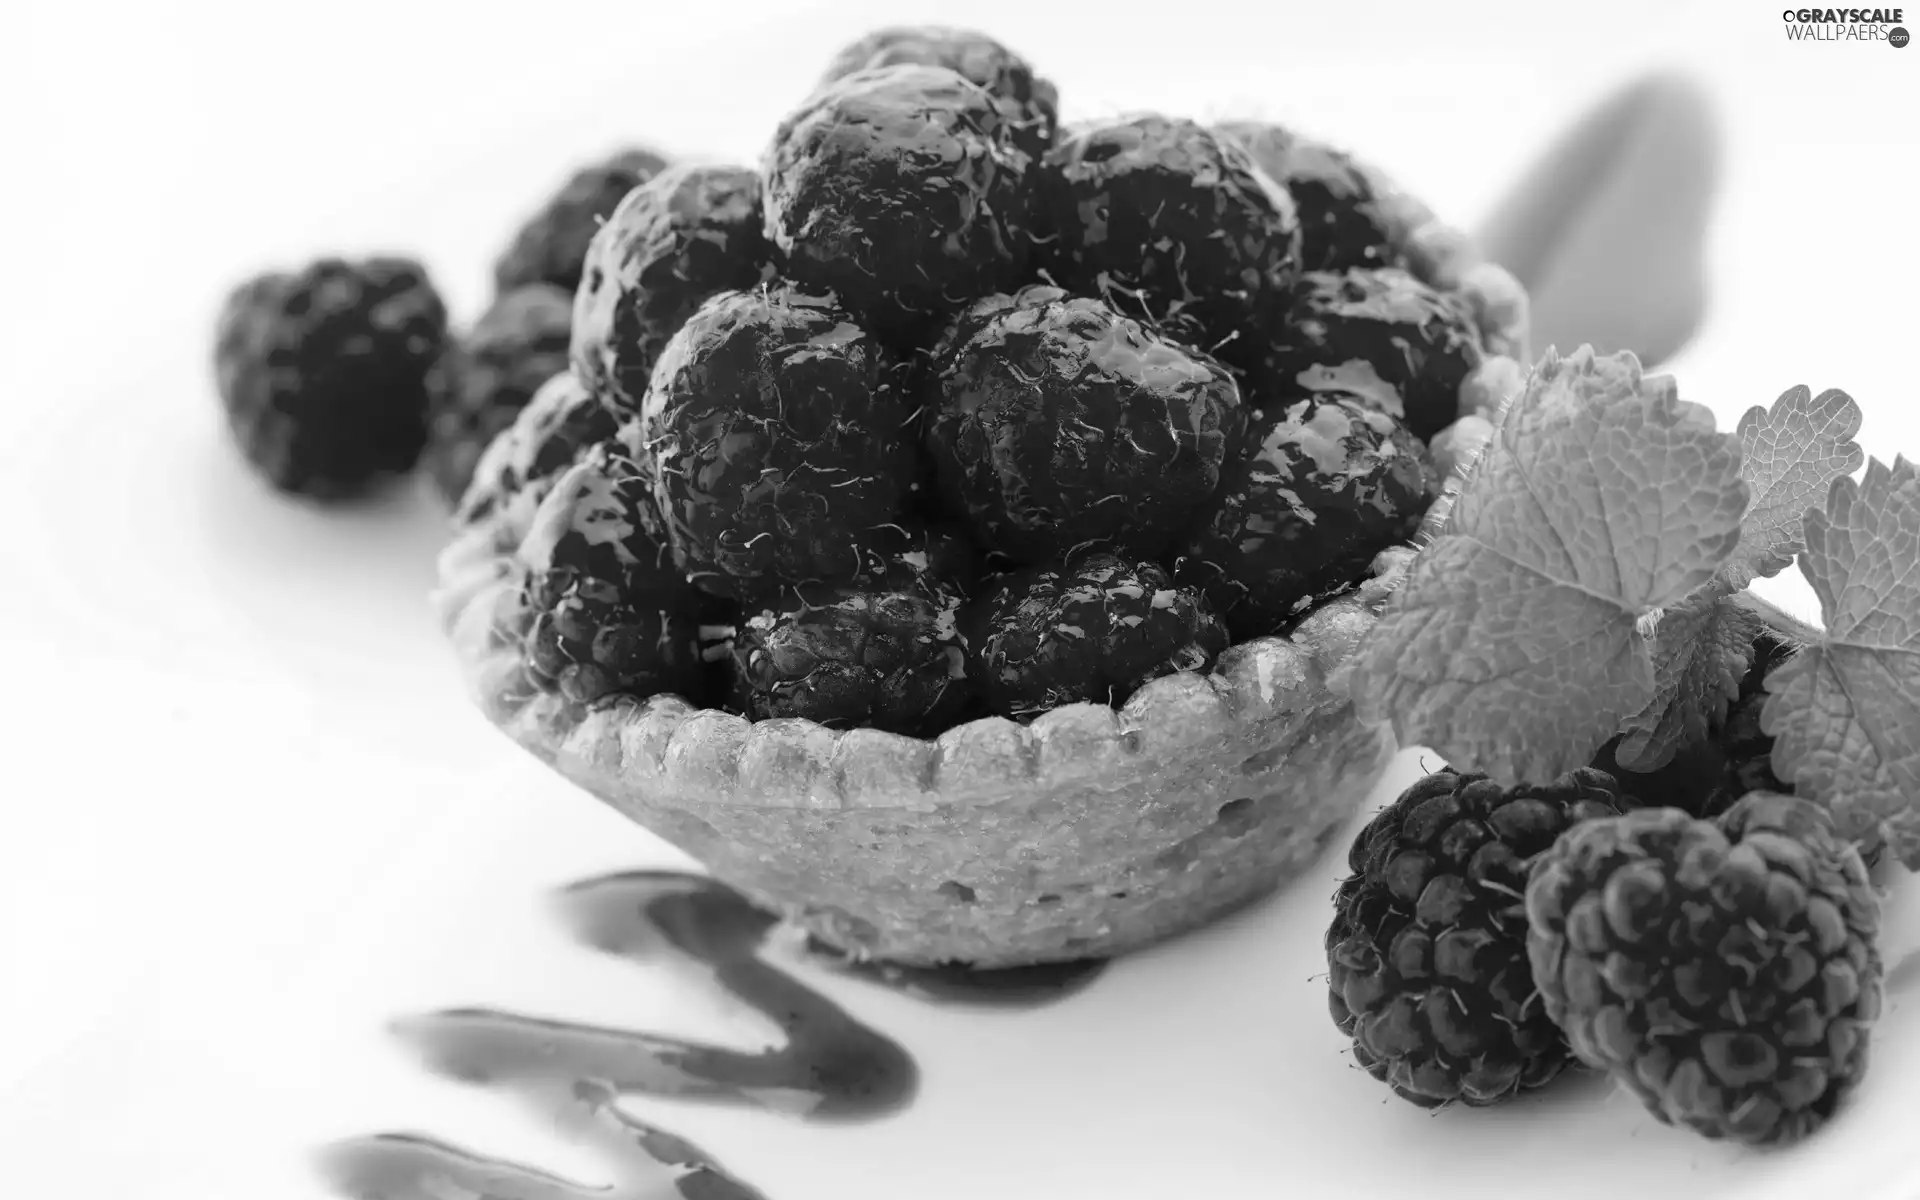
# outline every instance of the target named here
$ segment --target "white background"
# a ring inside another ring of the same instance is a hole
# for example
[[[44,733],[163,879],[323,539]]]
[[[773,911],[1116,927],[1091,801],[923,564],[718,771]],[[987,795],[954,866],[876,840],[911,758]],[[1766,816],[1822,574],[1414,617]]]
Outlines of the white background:
[[[608,1021],[692,1021],[646,976],[570,952],[544,922],[539,893],[580,875],[672,857],[513,753],[466,710],[423,601],[441,528],[431,506],[411,499],[325,516],[267,498],[233,462],[218,424],[207,365],[212,309],[238,275],[325,249],[419,253],[469,318],[505,231],[577,161],[638,137],[677,152],[747,160],[836,47],[877,22],[928,16],[985,27],[1031,56],[1079,112],[1154,106],[1208,116],[1263,112],[1359,147],[1469,227],[1549,136],[1600,93],[1652,64],[1687,65],[1714,91],[1729,131],[1727,189],[1708,251],[1715,288],[1711,325],[1671,369],[1725,424],[1794,383],[1848,387],[1869,414],[1863,444],[1881,458],[1920,447],[1912,362],[1920,259],[1911,228],[1920,48],[1786,42],[1777,5],[1746,3],[1140,4],[438,4],[82,3],[30,0],[9,13],[0,339],[0,664],[0,1191],[45,1200],[302,1200],[314,1194],[299,1155],[318,1139],[414,1126],[593,1177],[597,1164],[547,1142],[498,1097],[426,1080],[381,1041],[379,1023],[410,1008],[483,1001]],[[1916,1156],[1889,1131],[1920,1105],[1920,1028],[1895,1006],[1859,1113],[1803,1154],[1768,1160],[1693,1143],[1590,1091],[1518,1114],[1418,1116],[1343,1067],[1315,983],[1324,901],[1318,880],[1223,929],[1126,963],[1074,1004],[1026,1017],[951,1017],[855,988],[846,1002],[929,1053],[923,1103],[889,1125],[828,1131],[707,1109],[667,1117],[780,1200],[835,1196],[1276,1194],[1287,1183],[1318,1196],[1336,1167],[1375,1185],[1487,1196],[1553,1166],[1558,1194],[1696,1195],[1747,1187],[1892,1186],[1891,1165]],[[869,1166],[868,1192],[852,1188],[826,1160]],[[1785,579],[1771,593],[1810,615],[1807,590]]]

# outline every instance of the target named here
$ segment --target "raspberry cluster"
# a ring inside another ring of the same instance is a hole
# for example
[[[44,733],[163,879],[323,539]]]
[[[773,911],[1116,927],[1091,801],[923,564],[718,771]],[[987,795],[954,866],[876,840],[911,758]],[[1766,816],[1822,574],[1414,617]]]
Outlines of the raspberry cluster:
[[[1502,786],[1484,777],[1443,771],[1420,780],[1371,820],[1353,844],[1326,938],[1332,1016],[1360,1066],[1414,1104],[1484,1106],[1545,1085],[1570,1067],[1606,1070],[1659,1120],[1711,1138],[1774,1146],[1800,1140],[1834,1117],[1866,1072],[1870,1033],[1881,1007],[1879,903],[1859,847],[1839,837],[1828,809],[1790,793],[1765,765],[1772,746],[1748,712],[1793,646],[1764,630],[1753,645],[1753,664],[1727,717],[1660,771],[1643,774],[1584,767],[1546,785]]]
[[[418,458],[462,526],[484,525],[527,573],[521,612],[527,686],[573,704],[676,690],[748,715],[928,735],[983,714],[1026,720],[1066,703],[1123,704],[1142,684],[1171,672],[1209,672],[1232,641],[1284,634],[1313,605],[1362,581],[1377,553],[1409,538],[1438,493],[1429,438],[1454,422],[1466,373],[1486,355],[1473,304],[1435,274],[1376,176],[1347,155],[1280,126],[1145,114],[1062,126],[1057,88],[1015,50],[971,29],[896,26],[877,30],[836,54],[753,163],[679,162],[639,146],[581,166],[525,218],[494,262],[494,297],[477,322],[454,333],[418,271],[391,285],[325,271],[354,285],[256,284],[222,326],[222,365],[237,423],[271,476],[322,481],[405,470]],[[383,287],[412,298],[399,342],[374,336],[394,304]],[[334,384],[342,352],[365,343],[371,371]],[[635,562],[573,559],[620,546]]]

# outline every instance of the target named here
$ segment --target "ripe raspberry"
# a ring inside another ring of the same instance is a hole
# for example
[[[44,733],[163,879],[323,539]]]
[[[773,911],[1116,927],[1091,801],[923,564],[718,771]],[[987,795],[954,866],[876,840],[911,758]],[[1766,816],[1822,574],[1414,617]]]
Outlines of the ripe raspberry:
[[[1534,978],[1549,1010],[1582,1060],[1605,1070],[1642,1100],[1657,1119],[1710,1137],[1760,1145],[1794,1142],[1824,1124],[1866,1071],[1869,1029],[1880,1009],[1882,967],[1876,944],[1879,909],[1858,854],[1833,838],[1819,809],[1789,797],[1761,793],[1743,800],[1714,824],[1675,809],[1647,809],[1577,827],[1536,864],[1527,891],[1528,945]]]
[[[1048,264],[1059,284],[1073,292],[1106,296],[1120,311],[1159,320],[1188,309],[1209,332],[1207,347],[1232,339],[1258,310],[1281,301],[1301,266],[1302,238],[1298,213],[1288,192],[1261,170],[1243,146],[1192,121],[1150,114],[1091,124],[1065,132],[1040,171],[1043,202],[1055,237]]]
[[[663,346],[705,300],[724,290],[747,290],[771,276],[770,251],[762,236],[759,179],[745,168],[720,165],[685,165],[668,168],[625,195],[595,236],[586,254],[583,283],[575,301],[572,359],[575,371],[590,388],[629,410],[637,410]]]
[[[653,150],[634,146],[579,168],[523,223],[494,264],[495,291],[504,294],[529,285],[542,283],[558,287],[571,295],[580,284],[583,262],[595,233],[629,191],[665,169],[667,161]]]
[[[676,572],[661,540],[647,479],[631,460],[607,446],[599,446],[561,477],[542,503],[519,553],[528,570],[523,595],[531,620],[526,635],[526,664],[533,683],[583,705],[617,692],[641,697],[669,691],[701,699],[707,674],[700,654],[698,597]]]
[[[832,60],[820,84],[826,85],[860,71],[905,64],[947,68],[987,91],[1006,108],[1017,127],[1019,145],[1037,159],[1053,142],[1058,118],[1057,92],[1053,84],[1036,74],[1028,62],[995,40],[975,31],[938,26],[898,27],[880,28],[844,48]]]
[[[652,473],[675,559],[694,584],[713,595],[746,601],[786,584],[851,581],[859,568],[858,547],[875,527],[894,523],[914,475],[913,455],[896,380],[898,365],[832,299],[808,296],[783,286],[718,294],[699,309],[666,345],[636,424],[623,432]]]
[[[927,394],[930,412],[924,438],[943,494],[953,511],[966,514],[978,539],[1017,562],[1038,562],[1090,544],[1113,546],[1122,553],[1149,559],[1162,553],[1218,485],[1223,462],[1245,419],[1236,385],[1222,366],[1089,298],[1071,298],[1055,287],[1030,287],[1013,296],[989,296],[962,316],[934,356]]]
[[[1181,579],[1203,587],[1239,640],[1271,634],[1283,626],[1305,601],[1355,581],[1380,551],[1413,535],[1439,485],[1419,443],[1397,419],[1350,394],[1327,392],[1259,413],[1231,451],[1215,499],[1201,508],[1184,542],[1178,569]]]
[[[914,549],[875,554],[857,582],[840,585],[806,584],[779,604],[746,620],[732,645],[735,702],[748,718],[805,717],[832,728],[871,727],[912,736],[935,733],[951,724],[971,698],[958,619],[964,597],[960,580],[943,575],[938,568],[952,561],[968,568],[966,549],[938,536],[913,536]]]
[[[268,273],[244,282],[229,295],[217,320],[215,358],[218,393],[231,431],[247,460],[274,488],[323,500],[337,500],[367,491],[379,478],[412,470],[427,440],[427,412],[444,384],[441,363],[447,337],[446,308],[423,268],[410,258],[376,257],[354,262],[332,257],[316,260],[295,273]]]
[[[457,508],[456,523],[464,527],[487,519],[510,504],[538,504],[554,480],[594,445],[611,440],[617,432],[616,417],[569,372],[562,371],[544,383],[506,431],[486,446],[473,472],[473,479]]]
[[[1066,703],[1089,702],[1119,706],[1147,681],[1178,671],[1207,671],[1229,643],[1226,632],[1198,592],[1175,587],[1163,567],[1094,551],[1060,563],[1022,569],[987,582],[985,592],[963,618],[971,674],[990,711],[1022,721]]]
[[[1304,392],[1335,390],[1356,394],[1404,421],[1418,438],[1430,438],[1459,418],[1459,384],[1482,356],[1478,332],[1464,302],[1457,295],[1438,291],[1398,268],[1306,272],[1295,284],[1288,299],[1263,315],[1265,335],[1227,344],[1221,352],[1249,372],[1252,404],[1289,401]]]
[[[1268,175],[1284,187],[1295,202],[1302,230],[1304,268],[1311,270],[1339,270],[1351,267],[1391,266],[1396,257],[1390,229],[1377,205],[1372,182],[1347,153],[1268,122],[1243,120],[1218,124],[1215,131],[1237,140]]]
[[[784,272],[810,288],[831,291],[873,331],[888,337],[909,334],[978,297],[1016,286],[1029,259],[1034,198],[1029,156],[1018,147],[1020,132],[993,95],[949,69],[909,64],[856,72],[821,88],[781,124],[763,162],[766,234],[784,256]]]
[[[1335,895],[1336,914],[1326,934],[1330,1014],[1342,1033],[1352,1036],[1355,1061],[1403,1098],[1426,1108],[1456,1102],[1487,1106],[1552,1081],[1572,1062],[1562,1034],[1537,1000],[1529,969],[1521,900],[1530,861],[1576,823],[1618,813],[1620,800],[1614,781],[1604,773],[1582,768],[1553,783],[1505,789],[1485,776],[1444,771],[1426,776],[1371,819],[1349,849],[1350,871]]]
[[[459,504],[481,455],[498,434],[510,426],[543,384],[567,368],[572,296],[547,284],[520,288],[497,299],[451,352],[448,384],[432,416],[427,457],[428,472],[436,488],[450,504]]]

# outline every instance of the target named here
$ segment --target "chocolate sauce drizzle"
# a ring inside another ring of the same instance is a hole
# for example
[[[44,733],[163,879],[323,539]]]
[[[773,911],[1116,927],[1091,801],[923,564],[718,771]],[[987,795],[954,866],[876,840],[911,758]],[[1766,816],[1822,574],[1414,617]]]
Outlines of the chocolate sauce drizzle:
[[[779,1025],[784,1041],[772,1049],[750,1052],[640,1031],[600,1027],[482,1008],[448,1010],[399,1022],[396,1032],[421,1052],[429,1068],[451,1079],[508,1087],[555,1119],[561,1131],[604,1155],[621,1178],[613,1189],[584,1186],[544,1171],[479,1155],[422,1134],[386,1133],[335,1144],[322,1153],[321,1170],[338,1193],[357,1200],[764,1200],[765,1194],[731,1174],[700,1146],[621,1111],[616,1102],[624,1094],[725,1102],[817,1121],[872,1120],[910,1104],[918,1088],[919,1072],[910,1052],[761,956],[778,919],[707,877],[677,872],[636,872],[586,881],[563,890],[563,911],[579,942],[645,966],[671,954],[706,966],[720,986]],[[1032,1007],[1052,1002],[1090,983],[1104,964],[1091,961],[985,973],[957,967],[924,969],[850,962],[812,943],[809,953],[828,968],[935,1003]]]

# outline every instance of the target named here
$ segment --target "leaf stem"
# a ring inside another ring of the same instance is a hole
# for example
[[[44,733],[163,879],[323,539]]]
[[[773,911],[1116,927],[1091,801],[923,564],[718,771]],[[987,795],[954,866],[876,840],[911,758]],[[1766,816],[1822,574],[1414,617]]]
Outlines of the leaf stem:
[[[1817,645],[1826,639],[1823,631],[1803,621],[1749,590],[1743,590],[1728,597],[1729,602],[1741,606],[1758,617],[1771,629],[1786,636],[1800,646]]]

